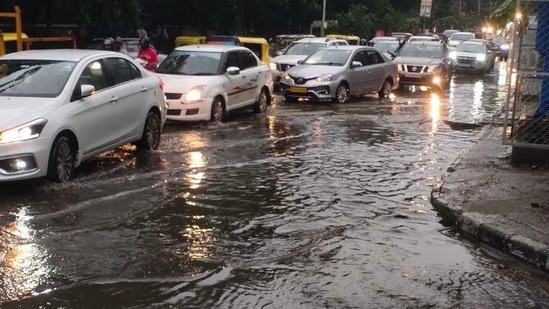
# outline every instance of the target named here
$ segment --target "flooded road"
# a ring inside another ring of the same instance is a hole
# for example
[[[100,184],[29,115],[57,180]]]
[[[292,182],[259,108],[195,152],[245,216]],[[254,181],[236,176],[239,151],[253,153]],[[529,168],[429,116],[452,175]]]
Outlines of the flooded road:
[[[212,125],[167,124],[159,151],[137,154],[131,146],[105,154],[82,165],[74,181],[61,185],[42,180],[0,185],[0,308],[546,308],[549,304],[548,275],[462,237],[441,224],[428,198],[449,165],[478,139],[483,127],[504,105],[506,92],[503,68],[487,76],[455,76],[449,91],[442,96],[418,90],[399,92],[391,99],[380,100],[371,96],[342,105],[299,103],[289,104],[278,98],[263,116],[246,113],[234,115],[224,124]]]

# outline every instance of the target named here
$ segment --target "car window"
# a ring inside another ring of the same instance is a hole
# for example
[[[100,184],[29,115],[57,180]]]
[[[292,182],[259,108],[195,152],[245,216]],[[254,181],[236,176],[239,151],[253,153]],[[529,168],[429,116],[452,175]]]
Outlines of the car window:
[[[300,42],[294,42],[284,51],[283,55],[309,55],[326,46],[326,44],[324,43],[320,43]]]
[[[257,62],[256,57],[255,57],[249,52],[245,51],[243,52],[238,52],[239,56],[240,68],[242,70],[244,70],[248,68],[255,67],[257,66]]]
[[[131,63],[125,59],[121,58],[116,58],[106,58],[106,62],[110,67],[116,83],[117,84],[123,83],[134,79],[141,78],[141,72]]]
[[[66,61],[36,60],[4,60],[0,62],[0,96],[19,96],[42,97],[55,97],[60,94],[73,70],[75,63]]]
[[[108,84],[107,81],[106,75],[104,74],[104,70],[103,65],[101,61],[97,60],[92,62],[86,66],[78,80],[77,87],[86,84],[93,85],[97,91],[106,88]]]
[[[484,45],[478,44],[474,44],[462,43],[456,47],[456,51],[474,53],[484,53],[485,51]]]
[[[225,69],[226,69],[232,66],[240,68],[240,66],[238,57],[238,53],[237,51],[233,51],[228,53],[227,58]]]
[[[364,51],[360,51],[354,56],[352,61],[356,61],[360,62],[363,66],[368,64],[368,58],[367,51],[363,50]]]
[[[369,50],[368,52],[367,50],[368,65],[383,63],[385,62],[382,56],[376,51]]]
[[[329,49],[322,49],[307,57],[303,62],[303,64],[320,65],[343,66],[347,61],[350,56],[351,51],[347,50]]]

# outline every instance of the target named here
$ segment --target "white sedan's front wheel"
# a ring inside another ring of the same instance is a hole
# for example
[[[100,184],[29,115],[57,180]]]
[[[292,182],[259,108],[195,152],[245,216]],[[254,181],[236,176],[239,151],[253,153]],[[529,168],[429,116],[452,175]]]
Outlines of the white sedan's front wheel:
[[[211,111],[211,116],[210,121],[215,123],[224,121],[224,116],[225,114],[223,101],[218,97],[216,97],[213,101]]]

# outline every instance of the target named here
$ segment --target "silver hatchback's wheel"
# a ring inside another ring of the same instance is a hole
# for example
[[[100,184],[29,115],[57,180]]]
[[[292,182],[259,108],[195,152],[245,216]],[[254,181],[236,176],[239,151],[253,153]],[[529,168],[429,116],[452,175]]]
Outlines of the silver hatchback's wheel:
[[[213,102],[212,104],[211,115],[210,121],[215,123],[218,122],[222,122],[224,119],[224,109],[223,102],[220,98],[216,97]]]
[[[157,149],[160,143],[161,131],[161,124],[160,117],[154,111],[149,111],[149,112],[145,121],[145,124],[141,140],[137,144],[138,148],[146,150]]]
[[[270,102],[269,101],[269,96],[266,90],[264,89],[263,88],[260,92],[258,99],[253,108],[254,113],[263,113],[266,111],[267,107],[267,106]]]
[[[75,150],[73,147],[73,145],[68,137],[62,135],[57,138],[54,143],[50,155],[48,165],[48,178],[56,182],[62,183],[68,181],[72,178],[74,170]]]
[[[349,95],[350,90],[349,90],[348,86],[342,83],[343,84],[339,84],[336,90],[335,96],[336,97],[332,99],[334,103],[345,103],[348,101]]]
[[[379,98],[386,98],[390,96],[392,89],[392,83],[387,79],[386,79],[383,84],[381,88],[378,92],[378,94]]]

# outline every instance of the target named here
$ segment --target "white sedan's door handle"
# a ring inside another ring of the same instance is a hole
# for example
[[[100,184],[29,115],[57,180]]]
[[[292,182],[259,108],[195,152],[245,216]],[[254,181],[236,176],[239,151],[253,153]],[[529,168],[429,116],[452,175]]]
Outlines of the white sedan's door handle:
[[[113,103],[117,103],[118,98],[117,97],[113,97],[110,99],[110,103],[115,104]]]
[[[147,88],[146,87],[142,87],[141,90],[141,92],[145,93],[146,91],[147,93]]]

